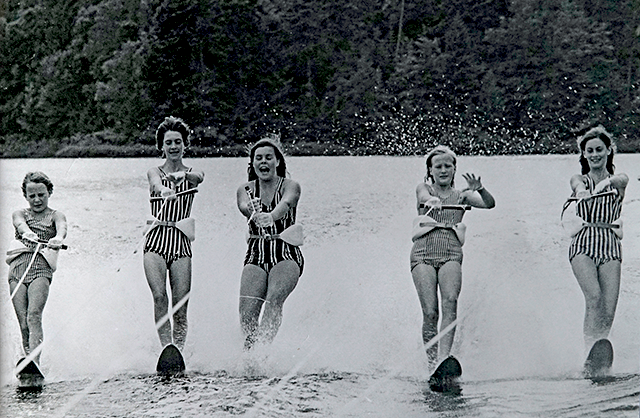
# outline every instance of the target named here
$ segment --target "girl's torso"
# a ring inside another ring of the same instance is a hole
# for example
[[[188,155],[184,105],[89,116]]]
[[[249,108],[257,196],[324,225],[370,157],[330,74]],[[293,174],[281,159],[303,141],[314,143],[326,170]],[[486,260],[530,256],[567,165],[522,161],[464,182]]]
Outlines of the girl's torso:
[[[464,211],[452,209],[438,210],[434,208],[428,215],[436,221],[436,222],[450,224],[457,224],[461,222],[464,215]],[[448,194],[440,195],[431,187],[428,188],[431,195],[440,198],[443,205],[457,205],[462,203],[462,191],[452,188]]]
[[[576,211],[577,215],[586,222],[593,223],[611,223],[620,218],[622,209],[622,198],[619,194],[615,194],[581,201],[577,204]],[[592,178],[588,175],[584,175],[583,180],[586,187],[592,194],[596,184]],[[609,185],[603,190],[604,192],[616,190],[613,186]]]
[[[291,225],[295,224],[296,218],[296,207],[291,207],[284,217],[274,221],[274,225],[266,228],[258,228],[256,224],[253,222],[249,223],[250,235],[278,234]],[[284,191],[284,178],[278,177],[277,183],[273,198],[269,203],[270,204],[261,203],[261,208],[262,212],[270,212],[275,208],[282,198]],[[259,180],[254,180],[254,194],[256,197],[260,197],[260,185]]]
[[[57,232],[54,218],[55,210],[49,209],[43,214],[35,215],[29,208],[21,210],[27,224],[32,231],[38,235],[39,239],[44,241],[48,241],[56,236]],[[22,240],[20,235],[16,229],[15,238],[22,241],[26,246],[33,246],[35,244],[27,240]]]
[[[151,212],[154,217],[161,221],[167,221],[176,222],[189,217],[191,212],[194,198],[194,193],[189,193],[178,196],[174,201],[164,200],[155,200],[151,201]],[[186,180],[175,186],[171,181],[167,179],[167,173],[160,167],[158,167],[160,174],[162,186],[174,189],[177,194],[195,188],[193,184]],[[161,192],[152,192],[150,197],[161,197]],[[193,168],[187,168],[184,172],[190,172]]]

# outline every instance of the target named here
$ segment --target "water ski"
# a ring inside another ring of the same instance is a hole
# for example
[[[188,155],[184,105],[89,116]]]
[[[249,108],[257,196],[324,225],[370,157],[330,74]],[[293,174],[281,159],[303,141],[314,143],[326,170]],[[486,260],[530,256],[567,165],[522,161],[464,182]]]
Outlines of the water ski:
[[[22,390],[38,390],[42,389],[44,382],[44,376],[34,361],[30,361],[28,364],[17,373],[17,377],[19,381],[18,389]],[[25,360],[23,358],[18,362],[17,367],[21,367],[21,363]]]
[[[592,346],[584,365],[584,375],[588,378],[593,378],[604,377],[609,371],[612,365],[614,356],[612,344],[608,339],[600,339]]]
[[[441,362],[429,379],[429,385],[431,390],[437,392],[460,392],[460,387],[457,379],[462,375],[462,367],[458,360],[454,356],[450,356]]]
[[[185,364],[184,359],[179,349],[173,344],[168,344],[163,350],[159,357],[156,369],[158,374],[164,376],[177,375],[183,373],[186,367]]]

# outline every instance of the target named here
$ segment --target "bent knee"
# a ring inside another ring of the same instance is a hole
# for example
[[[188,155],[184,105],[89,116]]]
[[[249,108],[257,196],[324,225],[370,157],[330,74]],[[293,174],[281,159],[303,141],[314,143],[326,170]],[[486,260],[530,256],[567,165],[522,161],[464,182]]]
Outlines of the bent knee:
[[[28,329],[28,320],[26,316],[19,318],[18,321],[20,329],[23,330]]]
[[[442,304],[442,308],[443,312],[451,311],[451,310],[455,311],[457,308],[458,300],[457,295],[455,296],[443,297],[441,302]]]
[[[439,316],[438,312],[430,312],[432,313],[427,313],[423,315],[423,319],[424,323],[431,324],[437,324],[438,320],[439,320]]]
[[[289,288],[291,289],[279,289],[275,291],[268,291],[264,301],[271,307],[277,306],[282,307],[287,299],[293,291],[294,287]]]
[[[167,304],[168,302],[168,296],[166,292],[162,292],[160,291],[158,292],[152,292],[152,296],[154,301],[156,304],[161,303]]]
[[[602,294],[603,293],[598,290],[597,291],[593,291],[585,292],[584,294],[585,302],[588,308],[589,307],[595,307],[599,306],[602,302]]]
[[[42,311],[29,311],[27,314],[26,323],[31,326],[31,325],[35,325],[43,323],[42,322],[42,318],[43,316]]]
[[[173,318],[177,320],[186,320],[187,316],[187,306],[186,304],[181,307],[173,312]]]

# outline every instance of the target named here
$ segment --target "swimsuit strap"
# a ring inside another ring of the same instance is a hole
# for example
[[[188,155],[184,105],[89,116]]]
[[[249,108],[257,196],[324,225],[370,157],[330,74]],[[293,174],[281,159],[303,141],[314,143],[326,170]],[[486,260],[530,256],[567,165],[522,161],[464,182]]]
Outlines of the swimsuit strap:
[[[276,186],[276,190],[273,198],[269,205],[264,205],[268,207],[269,207],[274,204],[273,203],[277,204],[279,201],[279,199],[276,199],[276,196],[280,197],[281,195],[281,189],[284,182],[284,180],[282,177],[278,177],[278,185]],[[256,198],[260,198],[260,192],[259,179],[256,179],[254,185],[254,194]]]
[[[586,185],[590,193],[595,187],[595,181],[587,174],[585,174],[584,177],[586,180]]]
[[[278,203],[282,195],[282,191],[281,190],[283,186],[284,182],[284,178],[279,177],[279,182],[276,188],[276,192],[274,195],[274,200],[276,200],[276,196],[278,196],[277,202],[275,203]]]

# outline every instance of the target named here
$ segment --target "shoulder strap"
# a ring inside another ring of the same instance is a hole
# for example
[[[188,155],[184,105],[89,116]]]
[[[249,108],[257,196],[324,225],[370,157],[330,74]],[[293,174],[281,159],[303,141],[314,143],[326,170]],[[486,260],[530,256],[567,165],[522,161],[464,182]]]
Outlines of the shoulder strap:
[[[284,182],[284,178],[281,177],[280,176],[278,185],[276,189],[276,193],[280,198],[282,193],[281,190],[282,189]]]
[[[586,184],[585,184],[589,191],[592,191],[595,186],[595,183],[588,174],[585,174],[583,177],[584,180]]]

